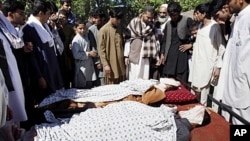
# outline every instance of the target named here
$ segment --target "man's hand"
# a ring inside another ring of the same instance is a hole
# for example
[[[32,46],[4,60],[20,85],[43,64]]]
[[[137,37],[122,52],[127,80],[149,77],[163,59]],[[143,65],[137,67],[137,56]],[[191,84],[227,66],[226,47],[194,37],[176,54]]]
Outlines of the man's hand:
[[[98,70],[102,69],[102,63],[101,65],[100,63],[96,65],[97,69],[100,69]]]
[[[157,66],[157,67],[161,65],[162,61],[160,58],[158,59],[157,60],[157,61],[155,65]]]
[[[93,57],[91,58],[95,58],[97,55],[96,51],[90,51],[89,53],[88,51],[88,56]]]
[[[184,44],[180,46],[179,49],[181,52],[184,52],[192,48],[192,44]]]
[[[220,72],[220,68],[215,68],[215,69],[213,73],[213,79],[219,79]]]
[[[162,65],[164,65],[165,61],[164,62],[165,58],[163,54],[161,54],[160,59]]]
[[[129,64],[129,58],[127,56],[125,59],[125,65],[128,66]]]
[[[40,77],[39,80],[39,87],[42,89],[46,89],[47,88],[47,84],[45,79],[43,78],[45,77]]]
[[[33,51],[33,46],[32,42],[25,42],[24,48],[24,52],[29,52]]]
[[[7,113],[6,120],[8,121],[12,119],[13,117],[13,115],[12,111],[8,105],[7,108]]]

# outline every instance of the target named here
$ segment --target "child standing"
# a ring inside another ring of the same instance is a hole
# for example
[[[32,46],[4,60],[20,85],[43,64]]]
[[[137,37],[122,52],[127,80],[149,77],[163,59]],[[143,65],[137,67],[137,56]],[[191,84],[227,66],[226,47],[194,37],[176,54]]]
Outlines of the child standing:
[[[93,58],[97,56],[96,52],[90,50],[89,41],[87,34],[87,28],[85,22],[84,22],[80,20],[76,22],[74,27],[76,34],[72,42],[72,52],[75,64],[74,83],[75,84],[73,84],[75,88],[83,89],[89,89],[93,87],[93,86],[92,82],[96,80],[96,76],[94,66],[92,57]]]
[[[191,34],[190,38],[188,40],[188,44],[181,45],[179,49],[182,51],[186,51],[187,50],[189,51],[188,58],[189,73],[191,72],[192,66],[192,61],[193,47],[195,43],[197,32],[198,32],[199,22],[194,22],[189,28],[189,30]],[[187,81],[190,83],[190,80]]]

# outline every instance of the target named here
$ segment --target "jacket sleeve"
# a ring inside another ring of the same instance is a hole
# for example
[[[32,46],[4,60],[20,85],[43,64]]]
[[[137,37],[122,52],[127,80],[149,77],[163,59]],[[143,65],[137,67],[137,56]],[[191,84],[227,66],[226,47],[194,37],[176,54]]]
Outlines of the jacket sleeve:
[[[160,54],[165,54],[165,49],[166,43],[167,39],[166,41],[167,35],[167,24],[166,24],[164,29],[163,32],[164,34],[162,40],[160,42]]]
[[[81,45],[85,45],[85,43],[80,43],[80,41],[78,40],[73,40],[72,43],[72,50],[73,58],[76,60],[87,60],[88,58],[88,53],[83,49],[81,51],[80,47],[81,49]],[[84,48],[86,47],[82,47]]]
[[[218,51],[216,59],[216,66],[217,68],[221,68],[222,66],[223,55],[225,51],[225,41],[222,34],[220,26],[218,26],[220,25],[216,26],[215,33],[216,31],[215,36],[215,44],[217,48]]]
[[[105,32],[103,31],[99,31],[98,34],[98,53],[100,57],[100,59],[104,67],[106,66],[110,66],[109,65],[106,55],[106,47],[107,43],[106,43],[108,40]]]

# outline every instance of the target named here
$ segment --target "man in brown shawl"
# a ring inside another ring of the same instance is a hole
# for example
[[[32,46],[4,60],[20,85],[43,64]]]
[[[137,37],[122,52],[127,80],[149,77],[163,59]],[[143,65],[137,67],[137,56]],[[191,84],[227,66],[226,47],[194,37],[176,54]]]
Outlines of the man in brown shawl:
[[[157,55],[159,47],[159,43],[157,38],[155,35],[155,29],[154,25],[155,11],[153,7],[151,6],[145,6],[143,10],[142,14],[136,17],[131,20],[127,27],[126,36],[127,40],[126,41],[124,55],[126,58],[125,60],[127,67],[129,75],[128,78],[129,80],[133,80],[141,78],[142,79],[149,79],[150,61],[152,59],[158,58],[157,57]],[[156,63],[160,65],[160,62]]]
[[[123,42],[121,30],[117,27],[120,25],[121,18],[123,17],[123,13],[118,9],[114,9],[110,10],[109,14],[110,18],[108,22],[102,27],[98,33],[98,51],[100,58],[101,61],[103,65],[105,75],[104,78],[105,84],[118,84],[123,81],[125,80],[125,67],[123,53]]]

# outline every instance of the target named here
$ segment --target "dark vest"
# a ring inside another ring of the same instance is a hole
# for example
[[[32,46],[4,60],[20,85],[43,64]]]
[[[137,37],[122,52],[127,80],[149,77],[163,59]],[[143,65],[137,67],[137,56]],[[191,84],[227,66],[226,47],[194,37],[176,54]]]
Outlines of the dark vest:
[[[177,33],[179,37],[181,40],[185,40],[189,37],[189,33],[190,33],[187,25],[187,21],[189,17],[184,16],[183,15],[181,19],[177,24]],[[166,23],[166,27],[165,27],[167,31],[166,40],[165,53],[164,55],[166,60],[168,53],[169,49],[171,45],[172,33],[172,28],[171,21],[169,21]]]

